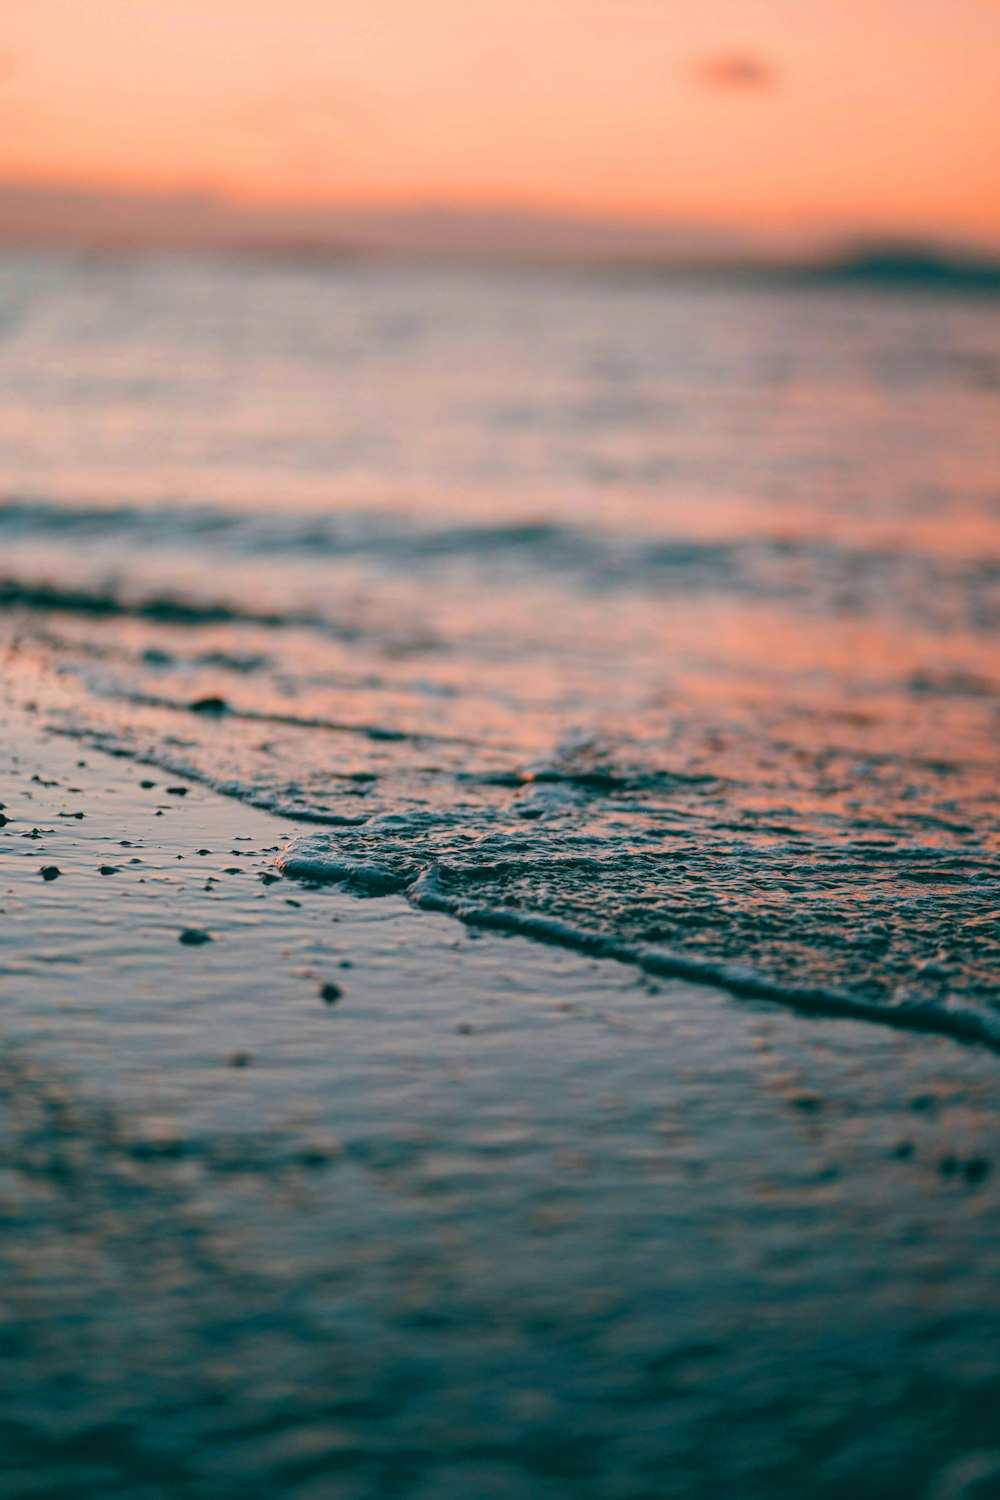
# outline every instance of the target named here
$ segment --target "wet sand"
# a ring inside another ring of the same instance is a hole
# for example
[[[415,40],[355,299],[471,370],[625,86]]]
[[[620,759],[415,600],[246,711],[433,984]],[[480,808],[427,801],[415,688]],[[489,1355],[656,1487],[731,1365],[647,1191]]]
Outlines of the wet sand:
[[[842,1019],[808,1019],[763,1002],[463,925],[390,896],[376,901],[279,877],[274,859],[304,827],[46,731],[29,712],[3,707],[2,762],[0,1173],[0,1491],[6,1497],[416,1497],[644,1500],[663,1496],[980,1497],[999,1482],[1000,1204],[995,1056],[985,1049]]]

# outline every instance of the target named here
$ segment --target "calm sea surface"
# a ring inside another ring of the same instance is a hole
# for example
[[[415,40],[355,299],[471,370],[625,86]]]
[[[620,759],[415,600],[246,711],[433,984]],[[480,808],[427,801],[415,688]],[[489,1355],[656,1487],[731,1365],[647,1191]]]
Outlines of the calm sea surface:
[[[39,706],[48,720],[104,746],[189,774],[309,825],[285,867],[557,938],[794,995],[814,990],[869,1006],[916,1007],[997,1032],[996,768],[1000,557],[1000,302],[850,290],[717,289],[649,279],[363,265],[314,267],[217,261],[9,256],[0,263],[0,598],[8,628],[39,665]]]

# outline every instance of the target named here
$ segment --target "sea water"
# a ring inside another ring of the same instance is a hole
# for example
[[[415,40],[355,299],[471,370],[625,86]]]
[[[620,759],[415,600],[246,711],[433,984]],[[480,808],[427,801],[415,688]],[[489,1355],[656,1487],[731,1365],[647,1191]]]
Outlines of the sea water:
[[[997,1038],[1000,934],[995,791],[1000,583],[1000,301],[893,289],[724,285],[651,274],[238,259],[7,254],[0,264],[0,596],[7,632],[38,665],[38,704],[47,721],[87,742],[194,777],[303,825],[279,862],[288,874],[346,882],[362,896],[404,891],[417,905],[760,995]]]

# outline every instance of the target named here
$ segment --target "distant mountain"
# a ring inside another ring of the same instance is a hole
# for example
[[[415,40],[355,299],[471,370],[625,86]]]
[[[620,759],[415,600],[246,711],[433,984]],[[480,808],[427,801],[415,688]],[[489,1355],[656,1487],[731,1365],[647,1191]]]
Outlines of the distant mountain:
[[[804,269],[807,279],[829,283],[877,287],[885,289],[934,289],[993,294],[1000,294],[1000,259],[961,253],[947,253],[928,246],[903,243],[863,244],[845,253],[843,257]]]

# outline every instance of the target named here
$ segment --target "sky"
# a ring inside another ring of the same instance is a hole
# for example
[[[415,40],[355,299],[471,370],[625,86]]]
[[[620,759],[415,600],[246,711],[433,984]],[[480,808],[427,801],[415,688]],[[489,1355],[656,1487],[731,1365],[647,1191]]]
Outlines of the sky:
[[[469,207],[498,205],[761,228],[802,224],[964,237],[1000,246],[1000,0],[436,0],[6,0],[0,12],[0,180],[169,191],[202,190],[257,202],[447,203]]]

